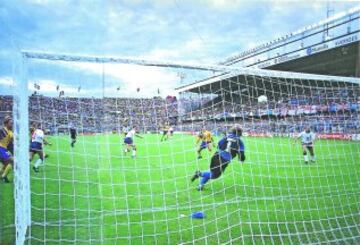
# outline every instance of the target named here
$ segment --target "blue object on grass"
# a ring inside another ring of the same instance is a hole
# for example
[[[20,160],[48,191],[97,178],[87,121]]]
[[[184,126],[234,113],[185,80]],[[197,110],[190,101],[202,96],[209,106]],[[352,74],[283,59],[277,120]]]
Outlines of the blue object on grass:
[[[205,218],[205,214],[204,213],[199,211],[200,212],[193,212],[191,215],[192,218],[195,218],[200,219]]]

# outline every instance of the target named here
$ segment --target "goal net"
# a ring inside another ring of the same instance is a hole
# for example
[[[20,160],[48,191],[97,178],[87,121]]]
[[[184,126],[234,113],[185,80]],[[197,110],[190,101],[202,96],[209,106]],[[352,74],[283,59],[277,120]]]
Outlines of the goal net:
[[[16,234],[18,243],[81,244],[223,244],[356,243],[360,243],[360,167],[360,100],[360,83],[358,79],[218,66],[195,65],[127,59],[24,52],[20,75],[16,84],[14,99],[16,105],[15,132],[15,144]],[[245,162],[236,157],[229,163],[213,154],[227,149],[217,149],[219,140],[233,134],[232,127],[238,123],[243,129],[242,141],[245,147]],[[50,145],[44,145],[45,158],[40,162],[36,154],[28,166],[29,127],[43,130]],[[308,129],[316,136],[313,144],[303,145],[299,134]],[[219,164],[220,168],[210,170],[210,164]],[[213,141],[207,139],[205,130],[211,133]],[[219,179],[215,171],[222,173]],[[175,86],[177,94],[172,93]]]

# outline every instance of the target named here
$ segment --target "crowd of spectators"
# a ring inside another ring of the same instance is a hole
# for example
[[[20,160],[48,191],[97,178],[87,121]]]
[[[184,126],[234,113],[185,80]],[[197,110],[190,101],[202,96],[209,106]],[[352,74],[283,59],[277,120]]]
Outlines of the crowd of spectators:
[[[243,125],[245,129],[250,132],[283,134],[301,131],[306,126],[310,126],[315,132],[326,133],[360,133],[360,89],[353,89],[340,88],[338,89],[316,90],[311,94],[305,94],[293,96],[283,94],[271,99],[265,103],[259,103],[256,98],[252,98],[244,96],[240,97],[236,92],[226,95],[222,94],[212,99],[208,99],[204,102],[198,100],[198,98],[192,99],[187,98],[180,102],[186,105],[180,116],[181,121],[183,122],[181,130],[200,130],[205,124],[209,128],[220,129],[226,127],[227,124],[237,122]]]
[[[296,96],[286,96],[284,95],[276,100],[272,100],[265,103],[259,103],[254,99],[244,99],[239,97],[233,96],[231,98],[219,96],[214,99],[202,104],[194,103],[187,99],[181,103],[188,105],[191,104],[194,106],[187,106],[188,109],[181,115],[182,120],[197,120],[220,119],[232,117],[239,117],[246,118],[251,117],[274,116],[278,117],[297,116],[316,115],[329,113],[336,114],[350,112],[355,112],[360,110],[360,91],[354,91],[351,93],[332,92],[325,95],[320,94],[315,96],[306,95]]]
[[[60,98],[37,95],[32,95],[29,100],[29,112],[30,124],[34,122],[40,123],[43,128],[48,130],[51,134],[67,132],[70,124],[77,127],[80,132],[85,133],[112,132],[121,132],[123,127],[136,126],[143,131],[156,131],[165,124],[177,124],[177,105],[174,101],[174,97],[170,100],[159,97],[149,99],[137,98],[139,99],[129,98],[78,98],[64,97]],[[0,119],[4,118],[4,116],[12,113],[13,101],[12,96],[0,96]]]
[[[301,117],[290,117],[278,118],[274,117],[262,118],[251,118],[247,119],[235,118],[228,118],[225,120],[215,120],[217,119],[202,121],[188,121],[178,125],[175,129],[179,131],[198,132],[204,127],[207,129],[211,130],[215,133],[220,134],[226,131],[235,123],[242,125],[244,131],[250,134],[269,134],[281,136],[289,135],[290,134],[300,132],[309,126],[314,132],[328,134],[333,133],[360,134],[360,114],[356,113],[348,116],[336,115],[309,115]]]
[[[79,132],[84,133],[113,132],[121,132],[123,127],[136,126],[142,131],[158,131],[166,124],[174,125],[176,130],[183,131],[198,131],[204,126],[214,131],[221,131],[230,123],[241,123],[247,132],[284,134],[301,131],[305,126],[311,126],[315,132],[330,133],[360,133],[360,90],[343,90],[339,89],[313,95],[284,96],[270,100],[265,103],[259,103],[253,98],[227,97],[207,98],[203,101],[187,99],[178,100],[173,96],[169,96],[164,99],[160,97],[148,98],[91,98],[51,97],[39,95],[31,95],[29,102],[30,122],[40,122],[42,126],[53,134],[67,132],[70,124],[78,128]],[[0,119],[12,111],[13,101],[11,96],[0,96]]]

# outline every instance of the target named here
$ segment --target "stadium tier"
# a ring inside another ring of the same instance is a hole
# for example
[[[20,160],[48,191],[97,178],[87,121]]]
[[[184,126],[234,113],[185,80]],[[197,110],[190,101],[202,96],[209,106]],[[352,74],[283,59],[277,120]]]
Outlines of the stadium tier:
[[[342,12],[313,24],[263,44],[257,46],[251,49],[230,57],[221,62],[220,65],[247,67],[262,68],[272,70],[300,72],[307,73],[329,75],[356,77],[360,77],[360,52],[359,48],[360,38],[360,8],[356,7],[344,12]]]
[[[359,91],[359,85],[353,80],[345,81],[304,79],[289,79],[270,77],[236,75],[227,79],[217,78],[210,81],[206,80],[178,88],[182,96],[182,104],[185,108],[180,116],[183,123],[198,122],[204,122],[214,124],[222,124],[238,122],[248,125],[247,128],[254,132],[258,131],[258,127],[262,127],[261,133],[292,133],[300,131],[306,126],[312,126],[314,131],[321,133],[358,133],[358,129]],[[257,102],[260,95],[268,99],[265,103]]]
[[[50,134],[68,133],[70,123],[80,130],[80,132],[84,134],[108,132],[121,132],[123,127],[136,125],[144,132],[151,131],[156,132],[160,130],[158,125],[163,125],[167,123],[171,124],[175,123],[178,116],[176,99],[170,96],[166,99],[155,97],[151,99],[121,98],[73,98],[65,97],[61,98],[38,95],[32,95],[29,99],[29,111],[30,125],[37,123],[41,123],[43,128],[47,129]],[[13,101],[12,96],[0,96],[0,117],[3,121],[4,117],[12,113]]]

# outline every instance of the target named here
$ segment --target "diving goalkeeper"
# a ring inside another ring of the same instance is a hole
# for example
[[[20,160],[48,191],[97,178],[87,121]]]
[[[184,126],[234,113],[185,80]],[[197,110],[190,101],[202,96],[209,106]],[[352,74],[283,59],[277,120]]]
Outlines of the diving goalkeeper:
[[[203,190],[206,183],[211,179],[216,179],[220,177],[225,170],[228,165],[231,161],[231,160],[237,156],[241,162],[245,162],[245,147],[243,142],[240,138],[242,135],[242,130],[239,125],[235,125],[231,130],[229,134],[228,134],[218,142],[218,150],[211,159],[210,167],[210,171],[202,172],[197,170],[191,179],[192,182],[197,179],[201,177],[200,183],[196,190],[200,190],[199,191]]]

